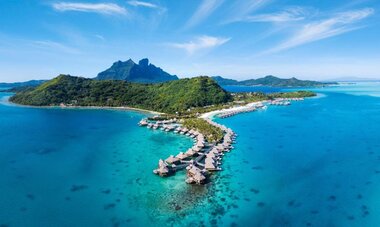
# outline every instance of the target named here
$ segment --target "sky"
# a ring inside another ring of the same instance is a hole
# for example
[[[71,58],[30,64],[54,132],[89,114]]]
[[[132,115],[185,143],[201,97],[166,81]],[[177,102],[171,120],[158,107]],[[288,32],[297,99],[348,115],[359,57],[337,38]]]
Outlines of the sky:
[[[149,58],[150,62],[179,77],[190,77],[202,75],[221,76],[238,80],[256,78],[267,75],[273,75],[284,78],[293,77],[304,79],[324,80],[333,78],[348,77],[380,78],[380,0],[305,0],[301,1],[291,0],[104,0],[97,1],[13,0],[0,0],[0,81],[6,82],[23,81],[34,79],[49,79],[61,74],[67,74],[86,77],[94,77],[100,72],[110,67],[114,61],[132,59],[136,62],[143,58]]]

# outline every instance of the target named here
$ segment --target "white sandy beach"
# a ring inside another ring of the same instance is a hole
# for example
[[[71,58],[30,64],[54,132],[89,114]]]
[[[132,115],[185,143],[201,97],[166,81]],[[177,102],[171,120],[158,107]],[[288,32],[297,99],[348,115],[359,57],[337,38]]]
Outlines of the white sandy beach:
[[[205,113],[200,116],[200,118],[207,119],[212,119],[215,115],[224,113],[234,111],[243,111],[248,109],[254,106],[262,104],[267,101],[257,101],[259,102],[255,102],[249,103],[243,106],[237,106],[225,109],[217,110]]]

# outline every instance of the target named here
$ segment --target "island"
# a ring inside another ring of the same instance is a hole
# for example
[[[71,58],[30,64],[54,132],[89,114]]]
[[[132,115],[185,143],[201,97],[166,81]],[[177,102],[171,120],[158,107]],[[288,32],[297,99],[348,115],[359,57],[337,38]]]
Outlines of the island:
[[[228,86],[232,85],[237,86],[257,86],[280,87],[320,87],[337,84],[338,83],[332,81],[330,82],[323,82],[308,80],[301,80],[294,77],[287,79],[280,78],[270,75],[264,77],[255,79],[250,79],[241,81],[230,79],[224,78],[220,76],[216,76],[212,78],[220,85],[223,86]]]
[[[213,172],[222,170],[221,166],[224,155],[233,149],[233,144],[236,140],[236,135],[233,130],[213,121],[214,116],[222,118],[229,117],[239,114],[265,109],[270,105],[285,106],[289,105],[294,101],[300,101],[307,97],[314,97],[315,93],[308,91],[300,91],[266,94],[258,92],[238,93],[231,93],[226,91],[211,77],[204,76],[174,80],[168,82],[145,84],[128,82],[124,80],[105,80],[91,79],[66,75],[59,76],[38,86],[18,91],[15,95],[11,97],[10,101],[18,104],[43,107],[58,107],[67,108],[86,107],[109,108],[133,108],[145,111],[155,112],[151,116],[143,119],[138,123],[142,127],[146,127],[153,130],[160,130],[167,133],[175,133],[191,137],[194,141],[194,145],[187,150],[158,161],[158,168],[154,170],[155,174],[165,177],[172,175],[181,170],[187,170],[186,183],[204,184],[208,182]]]

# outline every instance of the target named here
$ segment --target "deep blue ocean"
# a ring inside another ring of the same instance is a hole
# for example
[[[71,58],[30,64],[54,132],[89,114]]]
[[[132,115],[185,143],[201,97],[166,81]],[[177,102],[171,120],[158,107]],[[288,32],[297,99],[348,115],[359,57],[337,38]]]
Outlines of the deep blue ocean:
[[[155,176],[151,171],[156,167],[158,159],[186,150],[193,142],[185,137],[138,127],[137,122],[147,114],[128,111],[102,110],[29,108],[12,105],[7,102],[8,93],[0,93],[0,226],[148,226],[155,225],[170,226],[199,225],[216,226],[380,226],[380,110],[380,83],[360,83],[358,84],[316,89],[318,96],[284,107],[271,107],[266,110],[215,120],[230,127],[239,135],[233,151],[225,156],[223,163],[223,171],[216,173],[209,184],[205,186],[185,185],[183,172],[166,179]],[[242,87],[229,87],[228,90],[251,89]]]

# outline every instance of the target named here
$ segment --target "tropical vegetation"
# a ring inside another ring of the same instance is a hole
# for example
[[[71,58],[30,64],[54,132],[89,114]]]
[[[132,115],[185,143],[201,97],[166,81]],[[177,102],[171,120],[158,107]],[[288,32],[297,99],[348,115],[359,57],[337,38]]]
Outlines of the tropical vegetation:
[[[260,86],[281,87],[312,87],[325,86],[333,84],[337,84],[334,82],[322,82],[307,80],[300,80],[294,77],[288,79],[284,79],[269,75],[262,78],[255,79],[251,79],[240,81],[225,78],[218,76],[212,78],[220,85],[223,86],[231,85],[246,86]]]
[[[13,102],[26,105],[41,106],[55,106],[59,105],[82,106],[103,106],[112,107],[125,106],[145,109],[168,113],[178,113],[185,112],[192,108],[224,103],[232,101],[232,96],[218,85],[215,81],[208,77],[199,77],[188,79],[177,80],[164,83],[154,84],[146,84],[130,83],[125,81],[107,80],[102,81],[64,75],[61,75],[33,89],[18,92],[10,100]]]
[[[207,141],[212,142],[216,142],[220,141],[223,137],[224,133],[221,129],[208,123],[208,122],[203,119],[199,118],[189,118],[183,120],[183,126],[192,129],[196,129],[206,137]]]

